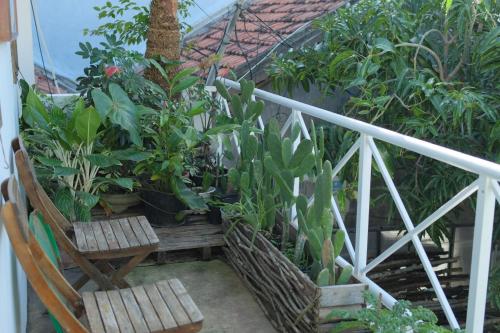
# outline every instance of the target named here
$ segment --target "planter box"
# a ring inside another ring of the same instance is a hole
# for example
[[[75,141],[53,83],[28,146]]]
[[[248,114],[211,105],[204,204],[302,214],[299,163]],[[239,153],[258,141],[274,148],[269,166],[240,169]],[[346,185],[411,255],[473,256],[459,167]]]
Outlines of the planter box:
[[[224,249],[227,259],[255,297],[267,317],[278,331],[286,333],[326,332],[334,326],[338,319],[326,320],[326,316],[333,310],[348,310],[360,308],[364,305],[363,292],[368,286],[359,284],[319,287],[304,273],[300,270],[269,241],[265,237],[258,233],[254,237],[253,232],[248,226],[238,223],[234,228],[230,228],[230,222],[224,221],[223,226],[227,247]]]

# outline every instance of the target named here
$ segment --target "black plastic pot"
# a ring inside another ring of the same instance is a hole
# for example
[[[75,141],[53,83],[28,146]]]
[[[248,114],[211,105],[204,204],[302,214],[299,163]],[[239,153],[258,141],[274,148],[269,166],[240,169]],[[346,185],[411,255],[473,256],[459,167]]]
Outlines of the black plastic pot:
[[[222,222],[222,218],[221,211],[219,207],[208,204],[209,208],[208,214],[208,220],[210,224],[221,224]]]
[[[172,194],[153,190],[141,190],[141,196],[143,200],[145,209],[145,214],[151,225],[159,227],[179,224],[180,222],[175,219],[176,214],[180,211],[186,209],[186,206]]]

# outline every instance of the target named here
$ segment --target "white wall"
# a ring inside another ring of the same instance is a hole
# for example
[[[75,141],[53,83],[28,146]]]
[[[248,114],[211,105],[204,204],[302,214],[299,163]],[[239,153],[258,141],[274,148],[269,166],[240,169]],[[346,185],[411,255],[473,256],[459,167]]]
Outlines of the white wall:
[[[0,332],[11,333],[25,333],[27,323],[27,284],[24,272],[13,253],[9,239],[1,220],[0,222]],[[20,112],[19,90],[17,84],[13,82],[11,43],[0,43],[0,113],[1,117],[0,138],[0,182],[7,178],[14,172],[13,159],[10,147],[10,142],[18,133],[18,119]],[[29,0],[17,0],[18,20],[18,26],[19,34],[17,39],[18,55],[18,65],[23,76],[29,83],[34,83],[33,60],[31,25],[31,17],[29,9]]]
[[[0,221],[0,315],[1,331],[8,333],[16,333],[25,331],[26,323],[26,284],[23,271],[12,252],[10,243],[3,225]],[[2,121],[2,126],[0,130],[1,139],[0,156],[0,180],[2,181],[13,173],[12,153],[10,147],[10,142],[17,134],[18,114],[19,106],[17,85],[13,83],[12,75],[11,52],[10,43],[0,43],[0,105]]]

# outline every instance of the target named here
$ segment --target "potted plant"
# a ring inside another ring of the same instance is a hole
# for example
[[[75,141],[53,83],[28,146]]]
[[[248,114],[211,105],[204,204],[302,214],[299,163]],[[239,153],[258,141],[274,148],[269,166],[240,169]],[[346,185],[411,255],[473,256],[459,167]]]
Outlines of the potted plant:
[[[151,155],[143,149],[143,141],[140,124],[147,114],[155,113],[155,111],[147,107],[135,104],[121,87],[115,83],[108,83],[107,92],[98,88],[91,91],[92,101],[97,111],[103,120],[101,128],[100,144],[96,149],[101,150],[111,150],[110,158],[115,162],[104,165],[99,174],[105,179],[117,177],[130,179],[134,178],[133,170],[134,164],[143,160]],[[141,200],[136,190],[139,184],[135,179],[128,188],[124,189],[107,183],[101,187],[101,205],[106,209],[120,214],[129,207],[139,204]]]
[[[47,107],[33,90],[29,89],[26,95],[23,111],[23,136],[30,151],[33,155],[43,183],[49,193],[53,193],[53,198],[56,205],[69,220],[89,221],[91,217],[90,210],[99,202],[101,189],[105,186],[118,186],[128,189],[132,189],[132,179],[117,176],[100,177],[100,171],[109,166],[120,165],[120,161],[112,157],[112,151],[105,147],[97,149],[100,144],[102,123],[111,115],[101,115],[93,106],[85,107],[84,101],[80,99],[62,109],[49,103]]]
[[[198,79],[190,75],[197,70],[192,68],[181,70],[177,74],[169,76],[163,67],[156,63],[155,64],[168,84],[167,99],[161,109],[147,114],[143,123],[142,132],[144,136],[145,151],[149,154],[147,158],[137,163],[134,172],[139,178],[142,184],[141,195],[144,202],[148,219],[152,224],[160,226],[177,223],[182,216],[179,212],[185,209],[196,211],[204,211],[208,208],[203,198],[192,190],[189,175],[194,166],[190,163],[200,137],[198,131],[193,125],[193,116],[204,112],[204,108],[197,106],[191,107],[181,94],[197,83]]]
[[[334,306],[362,306],[366,285],[360,284],[341,285],[352,281],[349,269],[342,270],[334,263],[343,248],[345,234],[341,231],[334,231],[334,221],[331,209],[331,201],[333,196],[331,163],[323,160],[324,148],[321,140],[317,140],[314,125],[312,140],[299,139],[299,128],[292,126],[289,137],[283,138],[277,121],[272,119],[262,131],[254,126],[259,113],[254,113],[256,106],[250,97],[253,90],[253,84],[241,81],[241,95],[230,96],[223,86],[218,86],[220,94],[231,102],[236,135],[239,143],[239,155],[234,167],[229,170],[229,183],[240,195],[238,202],[222,205],[224,218],[223,227],[228,248],[224,250],[229,261],[243,280],[247,283],[275,327],[281,332],[314,332],[329,322],[327,315]],[[304,179],[305,174],[315,181],[315,198],[310,204],[304,196],[294,193],[294,178]],[[353,293],[350,304],[340,302],[331,295],[339,292]],[[294,232],[289,232],[292,219],[291,211],[295,207],[300,227]],[[299,143],[293,150],[293,141]]]

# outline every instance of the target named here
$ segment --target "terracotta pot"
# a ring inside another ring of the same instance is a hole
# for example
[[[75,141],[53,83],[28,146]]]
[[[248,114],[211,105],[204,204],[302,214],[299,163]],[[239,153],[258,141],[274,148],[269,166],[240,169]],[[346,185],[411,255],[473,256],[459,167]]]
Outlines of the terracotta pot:
[[[122,213],[130,207],[137,205],[141,203],[141,199],[138,193],[132,192],[133,193],[109,194],[101,194],[101,198],[108,203],[109,206],[114,213]]]

